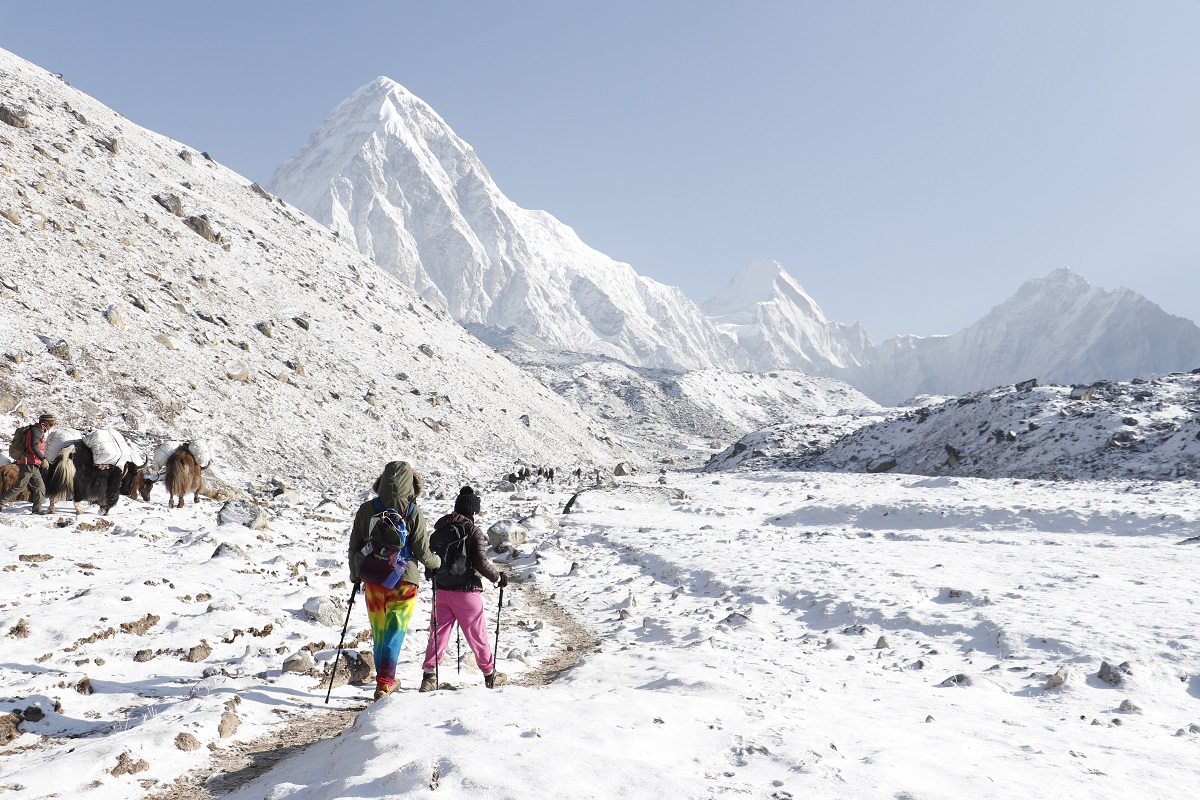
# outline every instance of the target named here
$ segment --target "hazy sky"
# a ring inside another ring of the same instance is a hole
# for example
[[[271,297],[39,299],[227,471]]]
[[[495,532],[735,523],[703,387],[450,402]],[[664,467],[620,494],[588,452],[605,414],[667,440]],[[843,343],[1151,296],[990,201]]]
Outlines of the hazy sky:
[[[1200,321],[1200,3],[1190,0],[1132,3],[1095,0],[845,2],[677,0],[340,2],[35,2],[0,0],[0,46],[52,71],[142,126],[181,140],[259,183],[299,150],[327,113],[360,86],[383,74],[425,99],[475,149],[503,191],[521,206],[546,210],[577,230],[586,243],[703,302],[751,258],[781,260],[833,320],[863,323],[876,342],[897,333],[949,333],[975,321],[1029,279],[1068,265],[1107,290],[1127,286],[1178,315]]]

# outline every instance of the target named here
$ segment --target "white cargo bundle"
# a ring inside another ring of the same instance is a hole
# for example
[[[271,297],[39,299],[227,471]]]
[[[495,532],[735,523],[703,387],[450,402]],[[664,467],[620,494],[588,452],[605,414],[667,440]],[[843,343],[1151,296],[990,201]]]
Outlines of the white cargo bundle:
[[[195,459],[198,465],[202,469],[207,468],[211,461],[211,449],[206,441],[200,440],[194,440],[188,443],[188,449]]]
[[[155,450],[152,463],[155,470],[162,470],[170,456],[179,448],[186,444],[181,440],[169,440],[164,442]]]
[[[69,445],[81,442],[84,434],[77,430],[65,427],[54,427],[47,435],[45,443],[45,461],[50,464],[56,459],[63,448]]]
[[[92,452],[94,463],[98,465],[110,465],[123,466],[130,461],[139,467],[146,461],[140,451],[126,440],[120,432],[113,429],[94,430],[83,437],[83,442],[89,447]]]

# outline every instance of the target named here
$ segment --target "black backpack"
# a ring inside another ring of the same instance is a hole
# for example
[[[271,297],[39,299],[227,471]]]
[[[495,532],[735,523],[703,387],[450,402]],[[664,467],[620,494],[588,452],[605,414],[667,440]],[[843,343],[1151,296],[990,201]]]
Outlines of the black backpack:
[[[474,573],[471,563],[469,548],[471,524],[466,522],[457,522],[435,529],[429,539],[430,550],[440,557],[442,564],[435,574],[434,583],[437,588],[450,589],[460,589],[468,585]]]

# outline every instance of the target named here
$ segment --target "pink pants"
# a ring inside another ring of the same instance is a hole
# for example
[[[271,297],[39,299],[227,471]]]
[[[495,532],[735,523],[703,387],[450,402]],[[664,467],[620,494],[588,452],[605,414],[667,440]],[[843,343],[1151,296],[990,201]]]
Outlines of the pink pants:
[[[452,638],[453,625],[457,622],[475,657],[478,666],[485,675],[493,672],[495,666],[488,640],[488,633],[482,605],[482,593],[475,591],[459,591],[441,590],[436,592],[436,603],[431,621],[430,634],[422,669],[426,672],[432,672],[441,660]],[[436,633],[436,653],[435,648],[435,629]],[[435,618],[436,626],[432,623]]]

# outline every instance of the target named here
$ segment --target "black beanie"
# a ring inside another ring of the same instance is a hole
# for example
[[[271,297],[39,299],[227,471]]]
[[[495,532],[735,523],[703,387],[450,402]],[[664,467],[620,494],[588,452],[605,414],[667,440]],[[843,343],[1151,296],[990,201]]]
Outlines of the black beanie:
[[[469,486],[464,486],[455,500],[454,511],[465,516],[472,517],[480,511],[481,504],[480,496]]]

